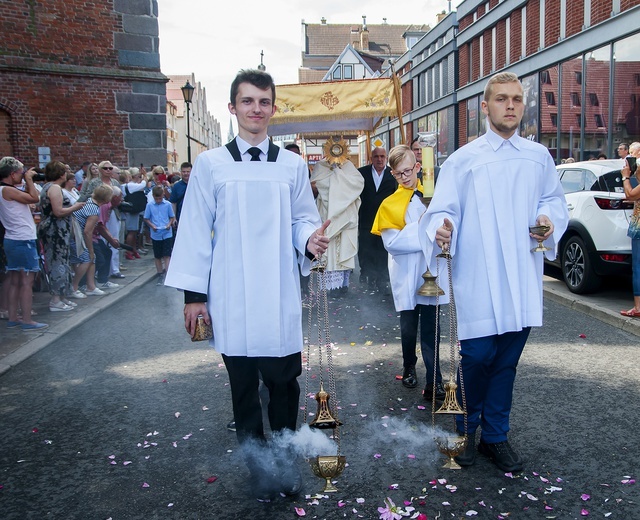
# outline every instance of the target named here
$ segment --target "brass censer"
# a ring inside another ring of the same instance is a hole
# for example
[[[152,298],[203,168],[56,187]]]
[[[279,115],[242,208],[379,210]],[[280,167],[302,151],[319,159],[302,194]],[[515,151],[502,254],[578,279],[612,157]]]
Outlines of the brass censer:
[[[334,492],[338,491],[332,480],[341,475],[346,465],[346,457],[340,454],[340,435],[339,428],[342,424],[338,418],[337,409],[331,406],[330,398],[336,395],[332,355],[332,345],[330,341],[327,293],[325,276],[326,262],[320,258],[311,270],[311,277],[309,285],[311,303],[308,307],[308,328],[306,358],[304,421],[307,422],[307,407],[309,391],[311,348],[311,342],[314,314],[317,328],[318,368],[320,383],[320,387],[315,396],[317,403],[317,411],[315,417],[309,422],[309,427],[320,429],[329,429],[333,431],[333,437],[337,447],[335,455],[318,456],[310,460],[311,469],[315,475],[325,480],[323,493]],[[328,380],[328,392],[324,389],[324,365],[326,356]]]
[[[457,317],[451,272],[452,257],[447,247],[439,255],[435,255],[438,259],[442,258],[446,260],[449,283],[449,379],[444,383],[445,397],[442,405],[436,410],[435,390],[436,386],[436,374],[434,369],[432,405],[432,425],[435,432],[436,424],[436,416],[441,415],[449,415],[452,419],[454,434],[436,434],[434,439],[440,452],[449,458],[442,467],[446,469],[461,469],[460,465],[455,461],[455,457],[464,451],[468,442],[468,433],[466,401],[462,368],[459,358],[459,345],[457,333]],[[459,414],[464,416],[464,431],[461,435],[456,428],[456,418]],[[438,334],[439,308],[439,295],[436,295],[436,335]],[[435,343],[436,347],[434,363],[439,357],[439,343],[436,338]],[[458,399],[458,385],[456,381],[456,371],[460,385],[460,395],[462,402],[462,407]]]

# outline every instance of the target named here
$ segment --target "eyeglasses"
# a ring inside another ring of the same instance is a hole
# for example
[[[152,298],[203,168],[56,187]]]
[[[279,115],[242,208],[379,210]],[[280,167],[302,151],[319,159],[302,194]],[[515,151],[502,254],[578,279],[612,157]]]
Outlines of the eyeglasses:
[[[103,170],[113,170],[113,167],[102,167]]]
[[[398,179],[401,178],[409,178],[410,176],[413,172],[417,163],[412,166],[412,167],[399,172],[393,171],[392,173],[394,177]]]

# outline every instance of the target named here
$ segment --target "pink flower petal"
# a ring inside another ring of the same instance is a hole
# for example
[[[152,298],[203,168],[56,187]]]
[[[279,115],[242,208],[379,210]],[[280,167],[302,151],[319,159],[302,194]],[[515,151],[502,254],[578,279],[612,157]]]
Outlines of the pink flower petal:
[[[216,481],[219,478],[216,476],[211,476],[206,479],[206,480],[208,483],[212,483]]]
[[[295,511],[298,516],[303,517],[301,516],[306,516],[306,513],[304,509],[303,508],[295,507]]]
[[[150,487],[148,483],[144,482],[142,485],[143,488],[148,488]]]
[[[588,516],[589,514],[588,510],[584,509],[582,509],[580,514],[582,515],[580,516]]]
[[[415,459],[416,457],[415,455],[411,454],[409,454],[408,457],[410,459]]]
[[[581,498],[583,501],[587,501],[591,499],[590,495],[586,494],[582,494],[581,497]]]
[[[377,459],[381,458],[381,454],[377,453],[372,456],[376,459]]]
[[[339,500],[337,504],[338,507],[341,508],[345,506],[346,504],[343,500]]]
[[[177,412],[174,414],[176,418],[179,418],[181,414],[179,413],[181,412]]]

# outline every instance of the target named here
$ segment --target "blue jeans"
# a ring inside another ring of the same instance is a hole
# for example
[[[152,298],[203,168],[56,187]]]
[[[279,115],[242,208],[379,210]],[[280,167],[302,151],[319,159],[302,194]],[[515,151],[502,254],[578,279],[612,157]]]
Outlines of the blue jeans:
[[[482,429],[481,439],[487,443],[495,443],[507,440],[514,382],[516,374],[516,368],[530,331],[530,327],[519,331],[461,341],[461,363],[468,416],[468,433],[474,433],[479,425]],[[464,432],[464,416],[456,416],[457,428],[460,432]],[[460,392],[461,386],[458,381],[459,402],[462,403]]]
[[[98,240],[98,242],[94,242],[93,246],[94,246],[96,270],[98,284],[103,284],[109,281],[110,267],[112,252],[108,244],[101,240]]]

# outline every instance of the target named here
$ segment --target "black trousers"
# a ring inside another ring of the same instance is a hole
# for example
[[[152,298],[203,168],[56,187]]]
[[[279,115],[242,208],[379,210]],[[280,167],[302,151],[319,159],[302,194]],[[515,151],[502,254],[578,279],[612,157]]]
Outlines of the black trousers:
[[[436,345],[439,346],[440,328],[440,323],[438,323],[437,340],[436,337],[436,326],[435,321],[437,309],[435,305],[422,305],[418,304],[415,309],[402,311],[400,313],[401,341],[404,367],[415,365],[417,361],[416,350],[418,323],[420,327],[421,354],[426,368],[426,381],[427,385],[433,385],[434,367],[435,364],[436,378],[436,383],[442,382],[442,377],[439,364],[435,358]]]
[[[268,415],[271,431],[275,432],[285,429],[295,430],[298,418],[300,389],[297,378],[302,373],[302,362],[301,353],[296,353],[282,358],[270,357],[222,356],[229,376],[237,438],[240,443],[252,439],[265,440],[259,389],[260,375],[269,393]]]
[[[389,280],[388,267],[388,253],[385,248],[381,237],[373,234],[366,230],[360,228],[359,232],[358,259],[361,275],[366,276],[370,283],[386,284]]]

